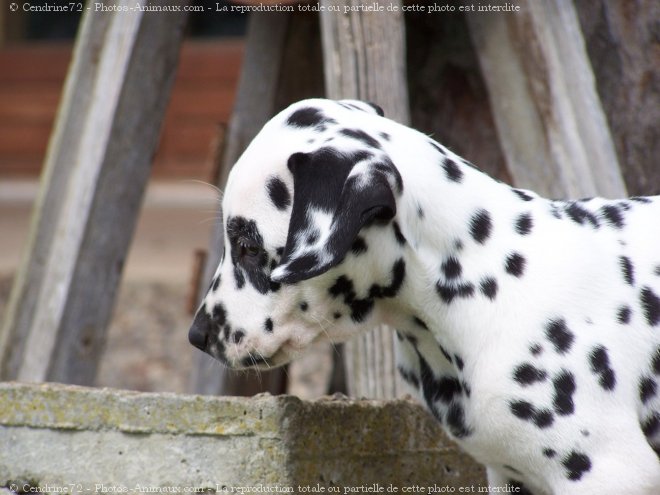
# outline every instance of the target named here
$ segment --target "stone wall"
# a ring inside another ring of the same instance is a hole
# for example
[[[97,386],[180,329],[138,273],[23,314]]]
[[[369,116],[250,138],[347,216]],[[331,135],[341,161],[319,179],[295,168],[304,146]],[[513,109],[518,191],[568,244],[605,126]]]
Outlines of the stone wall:
[[[409,400],[381,401],[330,399],[303,401],[294,397],[262,395],[252,398],[220,397],[152,394],[48,384],[36,385],[0,383],[0,486],[19,492],[82,493],[210,492],[261,493],[287,492],[294,493],[400,493],[413,487],[477,487],[486,486],[482,469],[461,452],[444,436],[435,421],[418,405]]]

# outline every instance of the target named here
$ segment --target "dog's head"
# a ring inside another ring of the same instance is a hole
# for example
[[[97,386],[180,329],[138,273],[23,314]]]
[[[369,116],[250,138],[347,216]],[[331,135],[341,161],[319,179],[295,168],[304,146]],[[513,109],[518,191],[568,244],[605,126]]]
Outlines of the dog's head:
[[[384,145],[390,136],[379,130],[388,122],[374,105],[353,101],[306,100],[289,107],[266,124],[231,170],[222,204],[224,227],[224,254],[190,330],[189,339],[192,344],[233,368],[277,366],[286,363],[317,341],[343,341],[359,332],[369,320],[376,319],[379,299],[394,297],[402,286],[405,276],[405,264],[401,255],[402,236],[394,219],[403,186],[399,173],[389,158]]]

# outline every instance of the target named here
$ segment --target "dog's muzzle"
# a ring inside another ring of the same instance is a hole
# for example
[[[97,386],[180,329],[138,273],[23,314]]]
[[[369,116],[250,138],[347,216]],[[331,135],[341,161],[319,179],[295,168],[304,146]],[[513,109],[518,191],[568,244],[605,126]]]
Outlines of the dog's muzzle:
[[[194,346],[202,351],[210,354],[209,343],[209,336],[211,335],[211,331],[214,325],[210,318],[205,311],[198,311],[193,322],[188,334],[189,342]]]

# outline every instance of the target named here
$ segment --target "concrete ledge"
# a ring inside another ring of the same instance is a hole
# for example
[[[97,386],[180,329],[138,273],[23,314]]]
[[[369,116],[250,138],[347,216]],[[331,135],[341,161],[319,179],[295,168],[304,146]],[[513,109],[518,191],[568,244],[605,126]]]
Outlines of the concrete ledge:
[[[0,486],[23,492],[35,487],[52,493],[69,486],[69,492],[103,493],[122,491],[139,492],[136,487],[219,492],[271,492],[276,488],[296,494],[308,487],[326,490],[315,492],[329,493],[332,487],[363,487],[374,484],[384,487],[434,486],[485,486],[483,470],[449,442],[430,416],[418,404],[405,400],[386,402],[324,399],[316,401],[303,401],[291,396],[243,398],[151,394],[50,384],[41,385],[2,383],[0,389]]]

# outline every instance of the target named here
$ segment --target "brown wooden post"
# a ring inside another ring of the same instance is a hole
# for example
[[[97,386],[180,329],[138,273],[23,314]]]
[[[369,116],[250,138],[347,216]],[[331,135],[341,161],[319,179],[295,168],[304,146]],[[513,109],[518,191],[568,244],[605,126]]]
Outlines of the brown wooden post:
[[[466,15],[490,95],[490,100],[501,144],[512,176],[518,186],[528,188],[550,197],[577,197],[599,195],[610,197],[623,197],[626,192],[608,125],[600,103],[580,27],[572,0],[550,0],[542,2],[530,0],[515,2],[521,9],[514,13],[476,13]]]
[[[96,12],[90,9],[84,16],[46,159],[41,189],[36,205],[26,254],[14,285],[0,335],[0,378],[29,381],[57,381],[82,384],[93,384],[124,262],[131,239],[175,73],[186,17],[186,12]],[[172,0],[173,5],[187,5],[189,0]],[[117,5],[131,6],[128,0],[118,0]],[[154,0],[143,4],[159,3]]]
[[[405,56],[405,32],[401,0],[377,3],[392,10],[385,12],[349,12],[344,15],[344,6],[350,7],[362,4],[357,0],[322,0],[320,4],[326,8],[321,14],[321,23],[327,96],[334,99],[353,98],[372,101],[383,107],[385,115],[404,124],[409,122]],[[403,394],[406,390],[398,377],[394,354],[394,331],[383,325],[362,337],[346,344],[345,358],[349,393],[354,396],[365,396],[377,398],[391,398]],[[328,11],[330,6],[338,6],[342,12]]]

